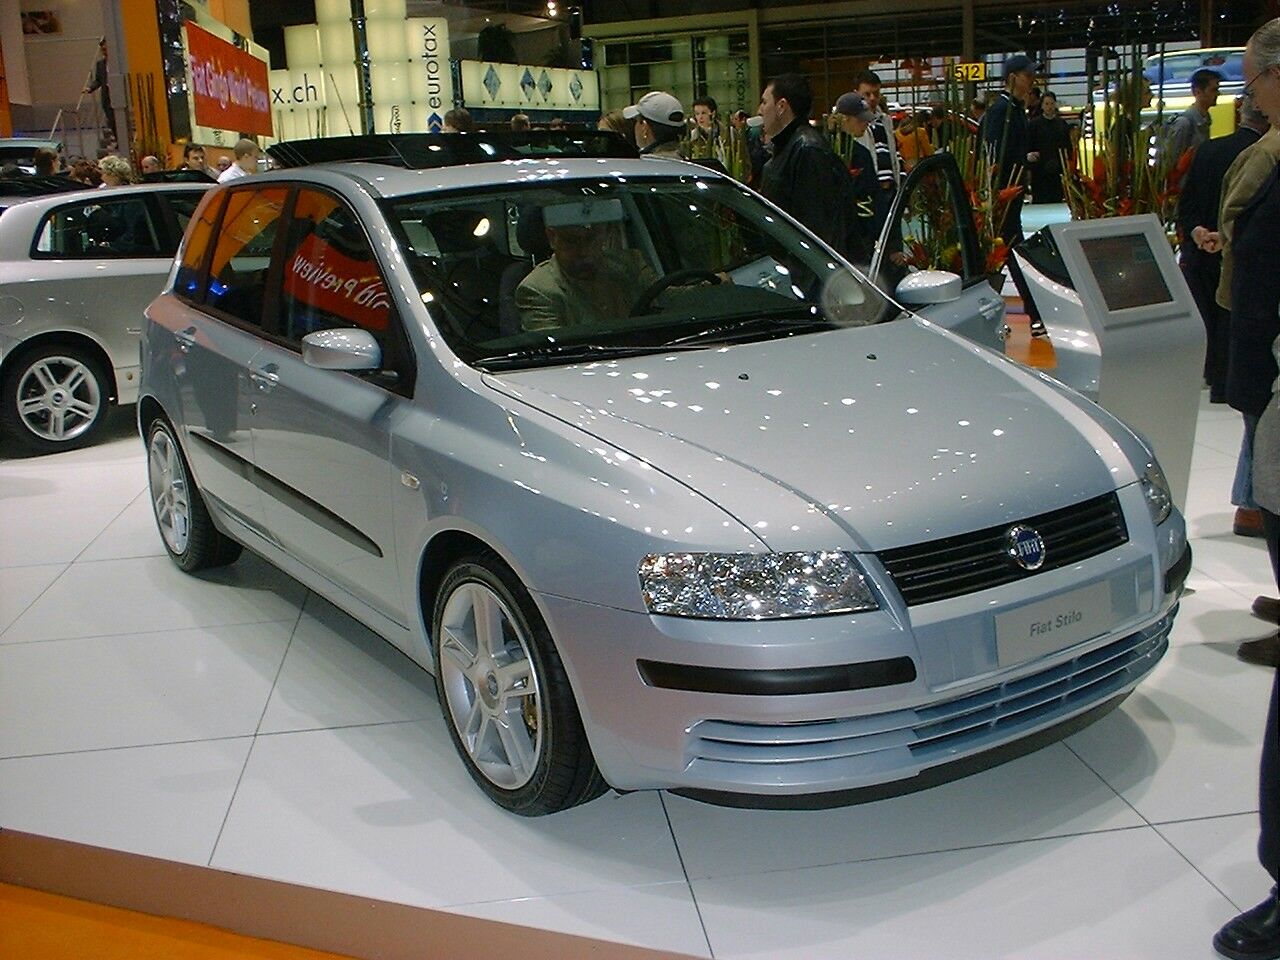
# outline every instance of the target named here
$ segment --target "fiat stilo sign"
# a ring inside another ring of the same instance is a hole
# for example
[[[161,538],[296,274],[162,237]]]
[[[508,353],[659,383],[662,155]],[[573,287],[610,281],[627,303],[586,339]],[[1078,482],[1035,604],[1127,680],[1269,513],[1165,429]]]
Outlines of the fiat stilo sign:
[[[273,132],[270,108],[270,89],[267,64],[188,21],[185,25],[190,83],[196,123],[205,127],[268,136]]]

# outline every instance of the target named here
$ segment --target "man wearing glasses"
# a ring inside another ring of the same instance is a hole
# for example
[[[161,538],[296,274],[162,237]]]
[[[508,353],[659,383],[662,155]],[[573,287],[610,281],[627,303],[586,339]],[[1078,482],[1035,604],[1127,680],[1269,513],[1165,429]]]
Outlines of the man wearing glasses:
[[[1241,155],[1237,162],[1266,149],[1263,180],[1255,185],[1232,224],[1236,276],[1233,284],[1227,400],[1246,417],[1246,447],[1252,443],[1251,430],[1258,431],[1257,491],[1273,570],[1280,587],[1280,476],[1280,410],[1273,395],[1280,366],[1274,351],[1280,336],[1280,279],[1274,266],[1280,259],[1280,174],[1277,170],[1276,129],[1280,120],[1280,21],[1277,17],[1263,26],[1250,38],[1245,55],[1246,92],[1272,123],[1272,131]],[[1274,659],[1269,664],[1273,672],[1269,712],[1264,730],[1259,791],[1260,821],[1259,860],[1274,882],[1280,881],[1280,672]],[[1266,900],[1229,921],[1215,936],[1212,944],[1221,955],[1236,960],[1277,960],[1280,956],[1280,900],[1274,885]],[[1266,662],[1262,656],[1252,662]]]

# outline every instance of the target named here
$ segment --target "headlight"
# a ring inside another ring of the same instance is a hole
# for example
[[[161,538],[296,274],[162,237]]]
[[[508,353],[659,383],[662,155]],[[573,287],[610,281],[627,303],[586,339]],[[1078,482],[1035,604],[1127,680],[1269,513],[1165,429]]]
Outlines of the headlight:
[[[1169,485],[1159,465],[1153,461],[1147,464],[1146,471],[1141,481],[1141,485],[1148,508],[1156,525],[1163,523],[1169,516],[1172,510],[1172,497]]]
[[[771,554],[682,553],[646,556],[639,565],[639,576],[646,605],[652,613],[696,618],[746,620],[794,618],[872,610],[879,607],[863,570],[852,555],[838,551]]]

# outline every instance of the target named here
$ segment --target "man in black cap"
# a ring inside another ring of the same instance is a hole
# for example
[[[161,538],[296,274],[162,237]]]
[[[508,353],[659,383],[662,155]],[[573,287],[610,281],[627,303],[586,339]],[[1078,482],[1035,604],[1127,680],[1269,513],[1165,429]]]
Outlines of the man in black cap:
[[[1029,57],[1020,54],[1009,57],[1004,63],[1002,71],[1005,87],[983,116],[981,127],[982,140],[998,170],[995,185],[1000,188],[1023,185],[1026,165],[1039,159],[1038,155],[1029,153],[1028,127],[1025,106],[1034,84],[1035,65]],[[1020,192],[1009,204],[1000,232],[1002,238],[1011,247],[1023,239],[1021,217],[1023,197]]]
[[[808,123],[812,97],[808,79],[798,74],[783,74],[771,80],[762,93],[759,109],[764,133],[771,141],[774,156],[765,164],[761,177],[760,192],[854,263],[865,263],[869,259],[858,220],[852,180],[842,161],[835,155],[824,136]]]
[[[834,111],[840,119],[842,130],[854,139],[849,168],[856,205],[858,224],[867,246],[868,259],[881,230],[889,204],[884,204],[884,211],[877,209],[877,198],[885,192],[878,189],[874,158],[860,140],[870,124],[876,120],[876,114],[864,98],[856,92],[849,92],[838,98]]]

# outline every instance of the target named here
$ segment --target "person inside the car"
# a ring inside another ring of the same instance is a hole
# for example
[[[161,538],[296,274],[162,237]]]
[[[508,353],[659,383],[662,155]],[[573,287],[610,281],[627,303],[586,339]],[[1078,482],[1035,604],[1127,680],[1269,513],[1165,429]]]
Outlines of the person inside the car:
[[[535,330],[596,324],[626,317],[632,312],[643,292],[657,280],[656,275],[638,250],[611,247],[610,227],[605,223],[563,223],[552,227],[552,207],[548,212],[547,239],[553,255],[533,270],[517,287],[515,297],[523,329]]]
[[[658,284],[659,276],[641,251],[624,243],[626,232],[622,203],[614,198],[551,204],[543,209],[547,241],[553,255],[533,269],[517,286],[514,299],[522,328],[527,331],[581,326],[602,325],[647,311],[659,294],[668,302],[692,295],[706,283],[733,283],[728,273],[717,269],[687,270],[683,283]]]

